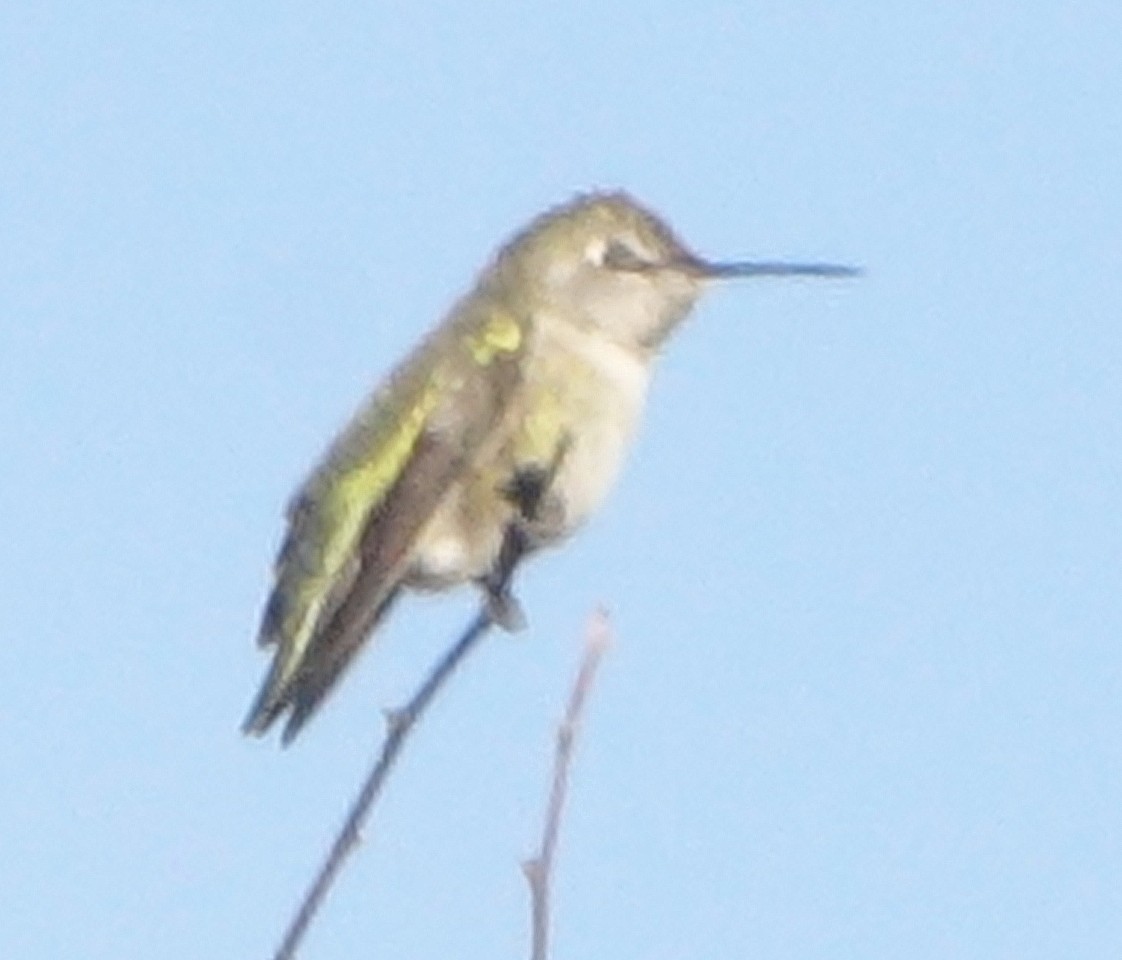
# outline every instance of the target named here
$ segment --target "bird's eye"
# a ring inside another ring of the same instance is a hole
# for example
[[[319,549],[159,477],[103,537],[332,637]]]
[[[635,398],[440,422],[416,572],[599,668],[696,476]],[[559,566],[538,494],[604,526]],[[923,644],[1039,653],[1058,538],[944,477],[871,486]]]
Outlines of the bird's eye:
[[[612,239],[605,245],[601,261],[601,265],[609,269],[622,270],[641,270],[649,266],[649,262],[632,247],[624,241],[617,239]]]

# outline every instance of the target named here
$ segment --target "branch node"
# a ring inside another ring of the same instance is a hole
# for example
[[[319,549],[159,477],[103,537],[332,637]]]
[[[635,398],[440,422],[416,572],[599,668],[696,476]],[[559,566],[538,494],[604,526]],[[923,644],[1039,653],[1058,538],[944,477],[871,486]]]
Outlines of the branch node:
[[[382,713],[386,729],[387,736],[391,736],[398,732],[406,722],[406,713],[404,708],[383,708]]]

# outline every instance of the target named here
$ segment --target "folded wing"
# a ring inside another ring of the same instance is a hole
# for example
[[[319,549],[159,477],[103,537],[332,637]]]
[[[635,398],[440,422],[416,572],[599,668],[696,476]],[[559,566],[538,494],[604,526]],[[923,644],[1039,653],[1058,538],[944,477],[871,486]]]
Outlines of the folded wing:
[[[462,349],[440,352],[420,347],[358,413],[293,500],[288,513],[288,530],[276,564],[274,586],[263,617],[258,643],[276,648],[272,666],[242,728],[248,733],[263,734],[286,710],[289,714],[282,739],[289,743],[326,696],[396,598],[421,531],[454,484],[472,464],[481,445],[495,427],[519,381],[517,360],[523,338],[507,336],[502,349],[485,353],[490,375],[481,376],[467,364],[477,363],[489,327],[485,322],[473,336],[464,336]]]

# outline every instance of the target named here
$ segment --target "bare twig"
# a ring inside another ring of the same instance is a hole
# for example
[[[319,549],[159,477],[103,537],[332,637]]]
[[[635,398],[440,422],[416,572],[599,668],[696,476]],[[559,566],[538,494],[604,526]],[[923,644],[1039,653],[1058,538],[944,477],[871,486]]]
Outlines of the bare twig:
[[[404,707],[388,714],[388,730],[381,752],[350,809],[348,815],[314,881],[307,891],[274,956],[274,960],[292,960],[306,932],[347,858],[358,844],[363,826],[386,781],[411,730],[422,717],[433,699],[458,666],[494,625],[490,614],[485,607],[454,644],[435,665],[423,683]]]
[[[509,524],[504,532],[496,569],[483,583],[486,594],[481,610],[456,642],[435,665],[409,702],[401,709],[390,712],[386,740],[327,856],[292,920],[272,960],[293,960],[300,943],[347,858],[358,844],[363,826],[376,802],[410,732],[457,667],[496,624],[515,629],[522,619],[521,609],[509,591],[514,575],[532,544],[526,523],[532,523],[568,449],[568,442],[560,444],[552,463],[543,476],[516,476],[510,495],[519,512],[519,518]]]
[[[540,850],[536,856],[523,864],[531,894],[532,928],[532,960],[547,960],[550,928],[550,898],[554,859],[568,787],[574,744],[581,722],[586,701],[603,655],[611,641],[611,626],[606,612],[600,608],[592,615],[586,628],[584,653],[579,671],[574,683],[564,717],[558,728],[552,781],[544,824]]]

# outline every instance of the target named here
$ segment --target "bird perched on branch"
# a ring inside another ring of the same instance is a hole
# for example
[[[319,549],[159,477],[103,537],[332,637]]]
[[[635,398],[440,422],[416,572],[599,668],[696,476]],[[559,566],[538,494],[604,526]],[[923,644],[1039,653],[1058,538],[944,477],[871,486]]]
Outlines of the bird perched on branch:
[[[363,404],[293,499],[258,642],[274,651],[271,668],[243,728],[259,735],[287,713],[282,740],[289,742],[321,703],[404,590],[436,591],[471,582],[481,585],[496,623],[514,629],[523,618],[508,588],[514,565],[524,555],[565,540],[595,511],[613,485],[641,414],[654,361],[708,284],[725,279],[774,276],[845,277],[856,271],[833,264],[707,261],[686,248],[663,220],[622,192],[584,195],[539,216],[502,247],[469,292]]]

